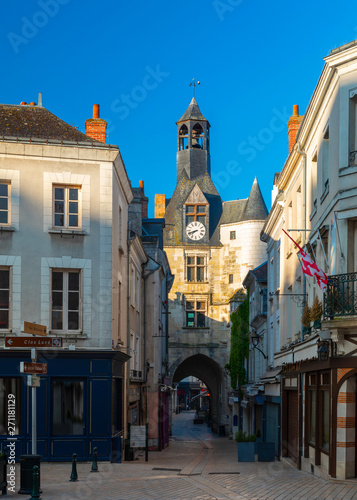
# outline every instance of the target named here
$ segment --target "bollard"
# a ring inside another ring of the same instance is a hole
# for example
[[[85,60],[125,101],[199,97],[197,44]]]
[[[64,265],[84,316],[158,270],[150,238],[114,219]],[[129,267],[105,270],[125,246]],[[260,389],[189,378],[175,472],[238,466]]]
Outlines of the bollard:
[[[72,464],[72,470],[71,474],[70,479],[69,481],[73,482],[78,480],[78,477],[76,463],[77,462],[76,457],[76,453],[73,453]]]
[[[34,466],[33,469],[33,478],[32,495],[30,499],[28,500],[39,500],[40,498],[39,478],[38,466]]]
[[[98,472],[97,455],[97,447],[94,447],[93,450],[93,459],[92,463],[91,472]]]

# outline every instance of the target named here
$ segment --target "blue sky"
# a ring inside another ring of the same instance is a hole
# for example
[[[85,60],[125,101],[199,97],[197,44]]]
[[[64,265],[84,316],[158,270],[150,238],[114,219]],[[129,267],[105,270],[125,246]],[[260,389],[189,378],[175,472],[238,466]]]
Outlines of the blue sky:
[[[92,104],[100,103],[101,117],[108,120],[108,143],[119,145],[133,187],[144,179],[146,194],[150,197],[149,215],[153,216],[155,193],[164,193],[170,198],[176,184],[176,121],[182,116],[192,97],[191,81],[194,77],[202,83],[196,88],[196,98],[202,112],[211,124],[211,154],[212,176],[224,201],[247,197],[256,175],[269,209],[274,172],[281,170],[288,153],[287,121],[292,112],[292,104],[300,104],[300,115],[305,112],[323,67],[323,59],[332,49],[357,38],[357,17],[354,13],[356,3],[349,0],[332,1],[298,2],[252,0],[138,1],[14,0],[2,4],[2,22],[0,28],[3,73],[0,102],[10,104],[37,101],[38,92],[43,92],[43,105],[62,119],[85,132],[84,121],[92,116]]]

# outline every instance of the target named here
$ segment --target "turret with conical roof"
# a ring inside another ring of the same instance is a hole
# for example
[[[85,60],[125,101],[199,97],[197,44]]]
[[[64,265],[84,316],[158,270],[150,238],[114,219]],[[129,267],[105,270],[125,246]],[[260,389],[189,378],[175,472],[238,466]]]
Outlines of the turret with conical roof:
[[[265,220],[268,215],[268,211],[264,200],[256,177],[255,177],[242,217],[242,221],[255,220]]]
[[[176,122],[177,126],[177,178],[179,178],[183,170],[185,170],[190,180],[206,173],[210,174],[209,134],[210,125],[208,121],[201,112],[195,98],[193,97],[187,109],[181,118]]]

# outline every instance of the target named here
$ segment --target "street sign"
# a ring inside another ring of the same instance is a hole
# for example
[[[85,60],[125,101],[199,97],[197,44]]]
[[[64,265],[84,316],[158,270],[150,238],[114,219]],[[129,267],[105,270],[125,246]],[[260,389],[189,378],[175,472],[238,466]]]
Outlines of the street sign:
[[[32,348],[34,347],[38,348],[59,347],[63,347],[63,341],[61,337],[48,338],[44,338],[12,336],[5,336],[5,347],[28,347]]]
[[[33,387],[40,387],[40,377],[33,375],[28,375],[27,384],[28,386]]]
[[[42,325],[25,321],[24,320],[22,331],[26,333],[43,336],[47,336],[47,329],[45,325]]]
[[[42,374],[47,374],[47,364],[43,363],[20,362],[20,371],[21,373]]]
[[[135,448],[141,447],[145,447],[146,445],[146,427],[145,425],[141,426],[131,425],[130,428],[130,447]]]

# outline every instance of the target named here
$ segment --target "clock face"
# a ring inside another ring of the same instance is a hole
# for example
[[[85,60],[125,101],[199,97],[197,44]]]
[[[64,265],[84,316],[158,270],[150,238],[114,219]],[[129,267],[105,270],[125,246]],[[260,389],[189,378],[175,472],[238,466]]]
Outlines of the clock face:
[[[193,240],[199,240],[203,238],[206,232],[206,228],[205,227],[202,223],[197,221],[192,221],[194,222],[189,223],[186,228],[186,233],[189,238]]]

